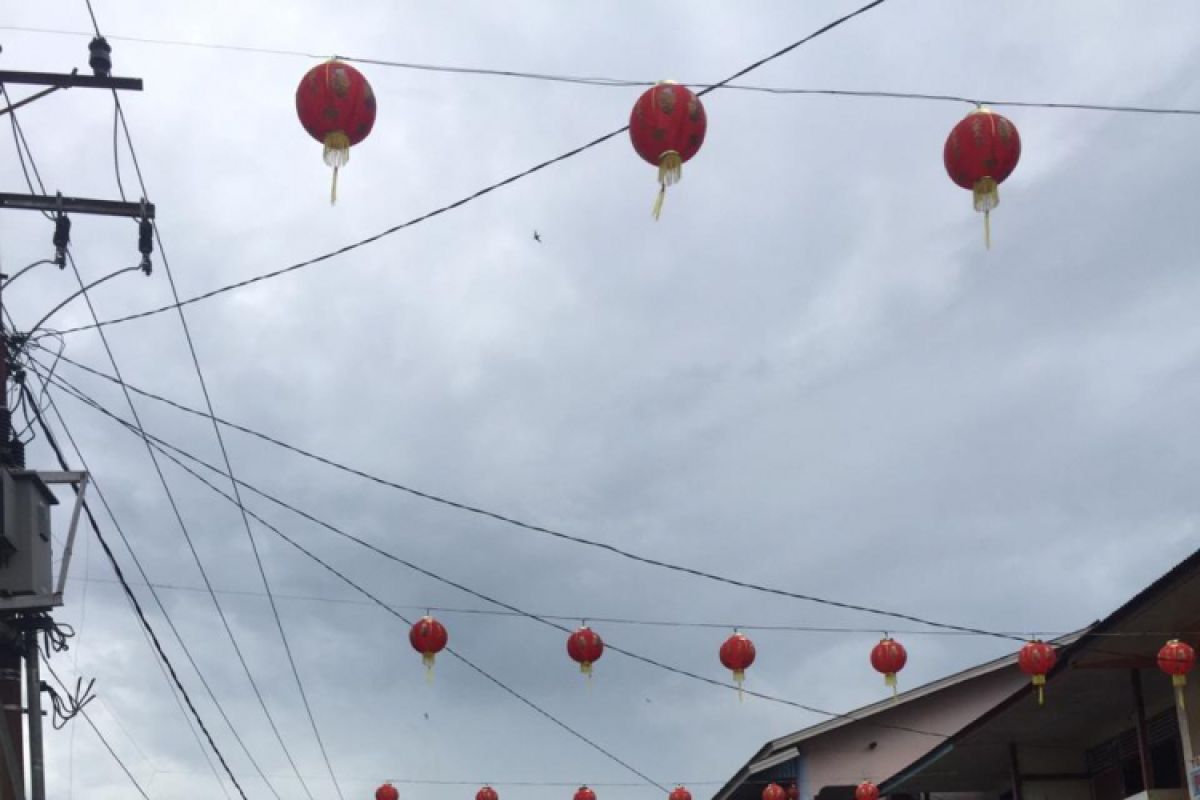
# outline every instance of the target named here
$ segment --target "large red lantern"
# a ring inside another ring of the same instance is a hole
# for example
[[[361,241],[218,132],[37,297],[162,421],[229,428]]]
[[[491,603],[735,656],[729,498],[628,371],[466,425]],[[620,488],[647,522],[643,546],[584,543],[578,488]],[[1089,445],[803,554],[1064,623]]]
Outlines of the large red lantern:
[[[764,789],[762,793],[762,800],[786,800],[787,795],[784,789],[776,783],[769,783]]]
[[[580,665],[580,671],[590,679],[594,662],[598,661],[603,654],[604,646],[601,637],[587,626],[583,625],[568,636],[567,651],[569,656]]]
[[[719,652],[720,661],[726,668],[731,670],[739,691],[739,700],[742,699],[742,685],[744,681],[745,672],[754,662],[756,655],[755,648],[751,640],[736,630],[722,645]]]
[[[499,800],[497,792],[489,785],[485,785],[476,793],[476,800]]]
[[[596,800],[596,793],[591,789],[586,786],[581,786],[574,795],[573,800]]]
[[[296,110],[302,125],[311,136],[324,145],[324,162],[333,168],[331,203],[336,202],[338,169],[348,163],[350,147],[359,143],[369,135],[376,119],[376,99],[369,83],[357,69],[341,61],[331,60],[310,69],[302,79],[296,91]]]
[[[1057,653],[1053,647],[1040,640],[1035,639],[1023,645],[1018,655],[1018,664],[1020,669],[1032,678],[1032,684],[1037,690],[1039,706],[1044,704],[1044,688],[1047,673],[1053,668],[1057,660]]]
[[[390,783],[386,782],[378,788],[375,793],[376,800],[398,800],[399,794],[396,788]]]
[[[1006,118],[981,106],[957,124],[950,133],[944,148],[944,163],[949,176],[959,186],[972,191],[975,210],[984,214],[986,246],[990,247],[990,213],[999,203],[998,186],[1015,170],[1022,149],[1017,128]]]
[[[686,788],[680,785],[669,793],[668,800],[692,800],[692,795]]]
[[[699,97],[689,89],[672,81],[661,81],[641,95],[631,113],[629,131],[634,149],[644,160],[658,167],[659,191],[653,209],[655,220],[659,218],[667,186],[680,181],[682,165],[693,157],[703,144],[706,132],[706,115]]]
[[[1184,698],[1183,689],[1186,684],[1186,676],[1194,668],[1196,660],[1195,650],[1189,645],[1182,641],[1173,639],[1167,642],[1158,652],[1157,661],[1160,670],[1171,676],[1176,698],[1180,708],[1184,708]]]
[[[445,648],[448,642],[448,632],[442,624],[430,615],[426,615],[417,621],[410,630],[409,639],[413,649],[420,653],[427,672],[427,677],[431,680],[436,654]]]
[[[879,800],[880,792],[877,785],[869,781],[863,781],[856,787],[855,794],[855,800]]]
[[[885,685],[891,687],[895,696],[897,692],[897,682],[896,675],[905,665],[907,661],[907,654],[905,649],[900,643],[886,636],[871,650],[870,661],[873,668],[885,676]]]

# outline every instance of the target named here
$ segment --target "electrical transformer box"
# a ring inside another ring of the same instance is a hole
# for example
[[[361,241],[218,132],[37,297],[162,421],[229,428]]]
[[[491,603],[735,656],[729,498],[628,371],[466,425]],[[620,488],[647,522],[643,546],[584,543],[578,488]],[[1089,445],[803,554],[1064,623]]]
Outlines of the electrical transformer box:
[[[3,537],[12,547],[11,553],[0,569],[0,608],[29,608],[50,607],[54,600],[51,523],[51,506],[57,504],[57,499],[36,471],[0,469],[2,485],[0,516]]]

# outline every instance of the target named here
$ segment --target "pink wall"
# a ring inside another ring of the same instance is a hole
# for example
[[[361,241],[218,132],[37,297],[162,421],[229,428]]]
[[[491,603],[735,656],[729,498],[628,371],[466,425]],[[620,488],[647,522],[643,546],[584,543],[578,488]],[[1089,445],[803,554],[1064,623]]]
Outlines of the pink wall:
[[[882,782],[941,744],[943,739],[881,727],[863,722],[850,724],[800,744],[805,764],[801,785],[803,797],[813,797],[825,786],[854,785],[864,780]],[[1029,680],[1014,664],[924,697],[907,702],[871,717],[871,721],[948,734],[954,733],[1003,700]]]

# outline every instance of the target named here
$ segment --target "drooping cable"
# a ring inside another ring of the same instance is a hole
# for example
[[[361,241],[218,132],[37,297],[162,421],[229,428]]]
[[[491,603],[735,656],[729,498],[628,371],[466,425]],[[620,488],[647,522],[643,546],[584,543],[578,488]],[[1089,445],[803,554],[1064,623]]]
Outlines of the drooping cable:
[[[109,561],[142,627],[150,639],[160,661],[166,668],[178,692],[183,699],[213,752],[220,762],[226,774],[243,800],[247,800],[247,796],[241,787],[199,713],[176,671],[134,592],[125,577],[124,572],[101,531],[89,504],[84,500],[82,507],[93,533]],[[220,706],[179,634],[156,593],[151,589],[152,594],[158,602],[161,611],[209,693],[211,699],[233,731],[240,744],[240,738]],[[40,411],[35,407],[35,415],[38,423],[62,470],[69,470],[69,466],[63,453]],[[69,438],[73,439],[65,427],[65,423],[53,403],[52,397],[47,393],[51,400],[52,407]],[[100,494],[98,485],[93,474],[92,479],[92,487],[102,499],[102,503],[108,508],[107,502]],[[146,576],[135,556],[135,561],[144,580]],[[128,541],[125,537],[123,531],[119,531],[122,538],[128,548]]]
[[[844,602],[738,579],[642,555],[608,543],[594,540],[518,519],[504,514],[434,494],[386,479],[334,460],[231,421],[218,418],[220,424],[346,473],[419,498],[522,529],[601,550],[642,564],[736,587],[807,602],[924,625],[946,631],[1018,640],[1023,637],[1010,633],[948,623],[901,612]],[[205,412],[143,389],[126,384],[114,377],[62,355],[63,362],[106,380],[123,386],[135,393],[193,415],[207,417]]]
[[[502,601],[433,572],[343,530],[240,479],[243,488],[337,535],[422,575],[509,611],[568,634],[571,629]],[[53,380],[54,385],[78,401],[107,417],[132,433],[146,438],[168,459],[232,503],[234,499],[180,461],[180,456],[218,475],[224,475],[219,468],[121,418],[61,378]],[[741,692],[765,700],[793,707],[826,717],[862,721],[860,717],[818,708],[813,706],[747,689],[682,669],[607,643],[606,648],[648,665],[720,688]],[[348,585],[394,614],[399,613],[326,564],[317,556],[291,539],[278,528],[253,512],[249,515],[322,566],[332,571]],[[868,724],[944,739],[947,734],[903,726],[868,721]]]
[[[65,334],[114,325],[151,316],[188,305],[266,280],[272,279],[328,260],[360,248],[454,210],[553,165],[567,160],[608,141],[627,131],[629,126],[625,125],[589,142],[487,186],[454,202],[403,222],[378,233],[307,260],[221,287],[153,309],[61,331]],[[705,95],[782,56],[882,4],[888,0],[873,1],[829,23],[810,34],[736,72],[732,75],[699,91],[698,95]]]

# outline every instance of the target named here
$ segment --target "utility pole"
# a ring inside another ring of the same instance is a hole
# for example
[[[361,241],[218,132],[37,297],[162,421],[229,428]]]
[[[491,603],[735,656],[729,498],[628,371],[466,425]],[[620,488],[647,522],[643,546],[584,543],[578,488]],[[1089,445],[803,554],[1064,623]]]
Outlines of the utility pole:
[[[21,355],[31,336],[65,304],[101,281],[86,286],[52,309],[31,331],[11,331],[3,319],[4,288],[24,271],[11,276],[0,275],[0,716],[0,800],[26,800],[24,766],[28,755],[30,800],[45,800],[41,693],[47,689],[40,676],[38,632],[55,627],[49,612],[62,605],[65,581],[87,477],[83,472],[41,472],[26,470],[25,443],[16,435],[8,400],[11,378],[24,391]],[[39,262],[65,267],[70,239],[70,214],[126,217],[139,221],[138,249],[143,273],[150,274],[155,208],[144,200],[134,203],[43,194],[0,193],[0,210],[34,210],[52,214],[54,258]],[[141,79],[111,77],[111,46],[99,35],[89,43],[90,75],[0,70],[0,85],[44,87],[19,100],[8,96],[9,105],[0,108],[0,118],[57,91],[74,88],[94,88],[115,91],[142,91]],[[59,573],[55,579],[51,554],[50,507],[59,503],[49,485],[73,484],[77,495]]]

